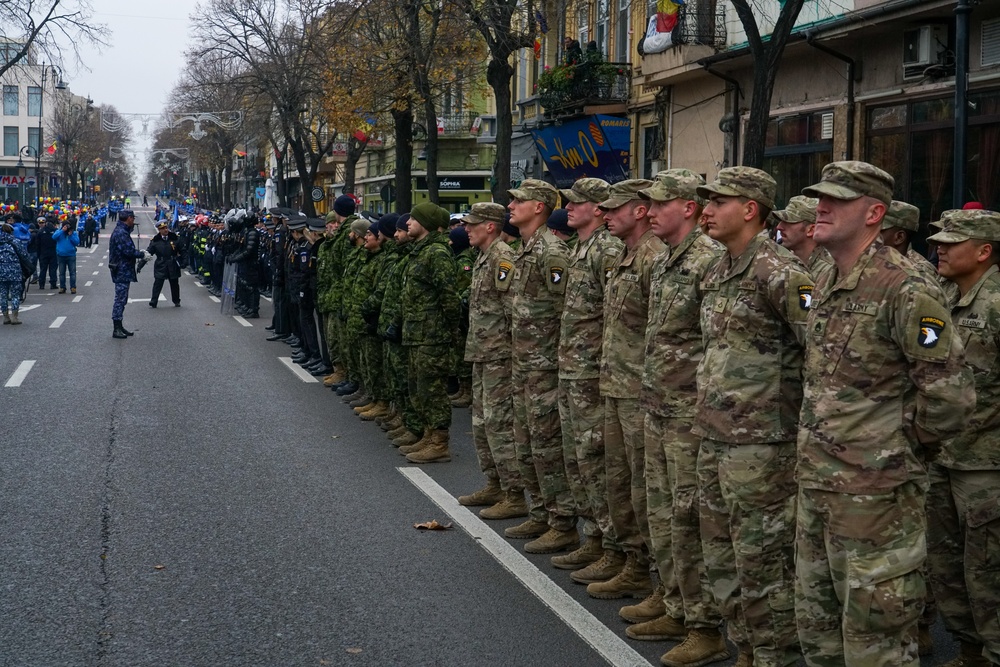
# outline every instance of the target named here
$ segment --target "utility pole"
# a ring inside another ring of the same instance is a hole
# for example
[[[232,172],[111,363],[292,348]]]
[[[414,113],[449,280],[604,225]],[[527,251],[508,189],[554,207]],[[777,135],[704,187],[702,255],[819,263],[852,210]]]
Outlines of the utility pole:
[[[965,188],[968,112],[968,88],[970,17],[972,9],[970,0],[958,0],[954,11],[956,18],[956,58],[954,116],[954,152],[953,175],[953,208],[960,209],[964,205],[966,197]]]

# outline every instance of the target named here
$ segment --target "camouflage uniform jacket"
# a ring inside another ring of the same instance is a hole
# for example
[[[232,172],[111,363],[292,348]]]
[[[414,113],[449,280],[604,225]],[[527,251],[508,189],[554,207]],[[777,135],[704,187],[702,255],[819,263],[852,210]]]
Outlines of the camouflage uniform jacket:
[[[455,286],[455,272],[454,257],[447,243],[447,235],[433,230],[424,238],[414,243],[401,294],[402,312],[402,342],[403,346],[450,345],[456,342],[461,308]]]
[[[513,281],[512,320],[512,338],[513,366],[515,370],[525,371],[558,370],[558,344],[560,319],[564,303],[565,274],[569,261],[569,252],[565,244],[546,227],[542,226],[515,252]]]
[[[602,396],[627,399],[638,399],[641,391],[644,360],[644,339],[648,321],[652,271],[655,258],[666,250],[666,245],[648,229],[633,248],[624,247],[608,275],[604,298],[604,324],[601,359],[600,392]]]
[[[386,288],[386,279],[395,263],[396,257],[396,244],[391,241],[384,241],[380,250],[371,258],[372,284],[371,288],[361,305],[361,313],[366,321],[377,322],[380,316],[384,301],[384,296]]]
[[[976,408],[961,435],[944,443],[938,462],[946,467],[959,470],[1000,470],[1000,271],[993,265],[969,291],[956,302],[952,310],[952,319],[964,346],[966,364],[972,372],[976,394]]]
[[[358,274],[362,261],[368,253],[362,246],[349,245],[345,255],[344,270],[337,290],[336,303],[336,310],[341,320],[346,321],[348,316],[348,306],[354,283],[357,279]]]
[[[381,335],[385,335],[389,326],[394,325],[400,332],[402,327],[402,309],[401,298],[403,282],[410,260],[413,243],[409,242],[401,245],[397,244],[395,250],[395,262],[388,268],[382,287],[382,308],[380,312],[378,330]]]
[[[829,252],[823,246],[817,246],[810,255],[807,265],[808,272],[815,284],[819,284],[823,278],[834,272],[836,267],[833,259]]]
[[[344,293],[354,276],[348,272],[348,266],[355,258],[354,247],[349,237],[350,225],[358,216],[352,215],[342,222],[333,236],[329,271],[332,279],[329,296],[331,309],[335,312],[341,307]]]
[[[941,290],[944,305],[949,308],[955,302],[960,298],[958,287],[952,282],[939,275],[937,269],[930,261],[911,247],[907,251],[906,256],[929,282],[937,285]]]
[[[478,256],[478,249],[471,247],[455,256],[456,270],[456,290],[460,297],[465,296],[471,284],[473,275],[473,268]]]
[[[509,289],[512,279],[514,253],[503,240],[496,239],[485,252],[481,253],[475,262],[469,294],[469,330],[466,342],[464,361],[477,363],[502,360],[511,357],[511,324],[512,294]]]
[[[645,336],[645,356],[641,394],[642,407],[652,414],[664,417],[692,419],[695,414],[695,400],[697,396],[697,369],[705,351],[700,320],[700,312],[703,295],[701,283],[707,272],[723,255],[723,247],[708,237],[696,226],[677,247],[660,254],[654,261],[651,280],[649,315]]]
[[[355,335],[368,335],[363,309],[363,305],[374,289],[376,284],[375,280],[382,262],[383,253],[380,247],[374,253],[363,248],[357,267],[357,275],[353,282],[350,292],[345,294],[345,309],[348,332]]]
[[[588,239],[581,241],[573,251],[566,274],[566,295],[560,323],[558,355],[560,379],[591,379],[600,377],[601,349],[604,321],[604,292],[608,274],[613,268],[623,247],[622,242],[610,234],[606,227],[600,226]]]
[[[797,476],[800,486],[848,494],[880,494],[908,481],[927,479],[915,432],[915,425],[942,440],[960,433],[975,403],[971,374],[965,366],[960,336],[954,330],[949,312],[940,302],[940,294],[913,263],[876,238],[847,275],[819,285],[808,319],[804,387],[799,436]]]
[[[317,310],[322,313],[327,314],[335,311],[334,294],[334,284],[338,279],[334,274],[334,267],[335,237],[328,237],[323,240],[317,255]]]
[[[798,258],[766,237],[758,235],[752,239],[739,257],[733,258],[727,253],[708,273],[702,283],[701,323],[705,347],[697,378],[698,392],[695,433],[703,437],[734,444],[758,444],[795,441],[802,393],[801,372],[806,317],[812,300],[813,282]]]

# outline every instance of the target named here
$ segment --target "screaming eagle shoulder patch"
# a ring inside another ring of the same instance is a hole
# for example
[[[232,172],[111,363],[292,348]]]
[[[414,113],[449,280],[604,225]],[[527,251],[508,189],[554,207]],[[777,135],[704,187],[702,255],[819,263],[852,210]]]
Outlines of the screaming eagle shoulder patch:
[[[798,288],[799,306],[801,310],[808,310],[812,307],[813,293],[813,286],[803,285]]]
[[[941,337],[945,327],[945,321],[935,317],[926,316],[920,318],[920,325],[918,330],[917,341],[918,345],[923,348],[928,349],[936,347]]]
[[[509,278],[514,265],[510,261],[503,260],[498,263],[497,272],[495,276],[495,286],[498,291],[507,291],[510,283]]]
[[[562,283],[564,269],[561,267],[550,267],[550,282],[554,285]]]

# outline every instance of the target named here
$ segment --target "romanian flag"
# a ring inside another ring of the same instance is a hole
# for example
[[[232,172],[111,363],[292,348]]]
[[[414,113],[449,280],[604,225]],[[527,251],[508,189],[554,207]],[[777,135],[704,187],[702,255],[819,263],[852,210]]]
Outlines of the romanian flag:
[[[234,152],[237,156],[242,157],[246,157],[247,153],[244,151],[242,151],[234,149]]]
[[[680,5],[684,4],[684,0],[656,0],[657,15],[656,30],[660,33],[671,33],[677,24]]]
[[[49,155],[53,155],[56,153],[57,147],[57,143],[58,142],[54,141],[53,142],[46,150],[46,151]]]

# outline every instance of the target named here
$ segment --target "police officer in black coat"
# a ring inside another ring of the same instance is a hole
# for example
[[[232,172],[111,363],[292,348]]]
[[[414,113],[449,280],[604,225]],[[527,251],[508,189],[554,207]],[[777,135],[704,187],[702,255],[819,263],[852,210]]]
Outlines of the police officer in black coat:
[[[165,280],[169,282],[172,301],[175,307],[180,307],[179,280],[181,272],[180,267],[180,258],[184,252],[184,247],[178,235],[170,231],[168,222],[162,221],[157,226],[158,234],[151,239],[147,251],[151,255],[155,256],[153,289],[149,306],[153,308],[157,308],[157,302]],[[141,270],[143,264],[137,267]]]

